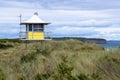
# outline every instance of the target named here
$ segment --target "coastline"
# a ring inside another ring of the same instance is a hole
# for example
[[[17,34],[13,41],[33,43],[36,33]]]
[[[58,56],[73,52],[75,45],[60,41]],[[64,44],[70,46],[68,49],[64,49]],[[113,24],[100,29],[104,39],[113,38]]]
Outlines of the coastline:
[[[111,41],[107,41],[106,44],[97,44],[102,47],[103,47],[107,50],[114,50],[119,48],[120,46],[120,41],[110,40]]]

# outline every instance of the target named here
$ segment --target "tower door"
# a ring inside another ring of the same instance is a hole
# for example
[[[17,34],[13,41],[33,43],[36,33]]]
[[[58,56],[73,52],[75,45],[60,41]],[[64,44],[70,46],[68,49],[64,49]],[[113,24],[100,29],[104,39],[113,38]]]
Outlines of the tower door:
[[[29,30],[28,35],[28,39],[40,40],[44,40],[44,29],[43,25],[39,24],[29,24]]]

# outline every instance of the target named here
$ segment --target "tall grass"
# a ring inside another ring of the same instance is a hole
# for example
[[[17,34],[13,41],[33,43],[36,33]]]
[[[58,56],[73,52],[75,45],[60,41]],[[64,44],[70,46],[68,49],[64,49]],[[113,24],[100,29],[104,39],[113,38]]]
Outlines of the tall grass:
[[[0,57],[0,80],[119,80],[120,78],[120,49],[118,49],[114,51],[105,51],[104,48],[101,47],[96,45],[97,44],[90,44],[84,43],[80,41],[71,39],[69,40],[70,39],[61,41],[63,40],[54,41],[56,40],[46,41],[42,43],[38,42],[29,42],[28,47],[27,51],[24,42],[16,41],[13,40],[13,41],[6,40],[6,42],[0,42],[1,44],[5,44],[5,45],[9,44],[13,46],[12,47],[8,47],[4,49],[1,48]]]

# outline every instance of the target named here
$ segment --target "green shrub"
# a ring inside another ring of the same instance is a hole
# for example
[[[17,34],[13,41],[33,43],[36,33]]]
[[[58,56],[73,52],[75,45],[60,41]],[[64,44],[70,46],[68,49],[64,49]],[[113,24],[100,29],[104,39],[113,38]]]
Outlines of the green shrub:
[[[50,51],[46,49],[46,50],[37,49],[36,52],[33,52],[26,55],[24,55],[21,57],[21,61],[22,63],[26,62],[30,62],[36,60],[37,55],[41,54],[45,56],[48,56],[50,53]]]
[[[10,44],[0,43],[0,49],[5,49],[13,47],[14,46]]]
[[[39,74],[39,73],[35,76],[35,80],[45,80],[49,78],[50,77],[50,73]]]
[[[44,49],[46,50],[42,49],[44,50],[40,49],[37,49],[35,53],[35,54],[39,55],[37,54],[41,54],[45,56],[49,56],[51,52],[49,49]]]
[[[17,79],[19,80],[25,80],[27,79],[23,76],[22,76]]]
[[[30,62],[36,60],[36,54],[34,53],[29,53],[31,54],[24,55],[21,57],[21,61],[22,63],[26,62]]]
[[[101,79],[98,72],[94,73],[91,75],[92,80],[93,79],[94,80],[101,80]]]
[[[67,60],[67,56],[63,56],[62,58],[62,62],[58,65],[58,71],[60,75],[64,78],[68,78],[66,79],[71,80],[75,79],[72,75],[71,73],[74,68],[75,67],[71,66]]]
[[[0,80],[6,80],[6,78],[4,74],[0,74]]]
[[[0,43],[7,43],[5,42],[16,43],[17,42],[18,43],[25,42],[18,39],[0,39]]]
[[[73,67],[66,65],[68,64],[62,63],[60,64],[59,65],[59,72],[64,75],[67,74],[67,75],[71,74],[71,72],[73,69]]]
[[[6,77],[1,69],[0,70],[0,80],[6,80]]]
[[[79,73],[81,74],[76,77],[80,80],[101,80],[100,76],[99,76],[98,72],[94,72],[96,73],[90,74]]]
[[[86,75],[82,73],[81,74],[77,76],[79,80],[89,80],[88,75]]]
[[[8,41],[4,39],[0,39],[0,43],[6,43]]]

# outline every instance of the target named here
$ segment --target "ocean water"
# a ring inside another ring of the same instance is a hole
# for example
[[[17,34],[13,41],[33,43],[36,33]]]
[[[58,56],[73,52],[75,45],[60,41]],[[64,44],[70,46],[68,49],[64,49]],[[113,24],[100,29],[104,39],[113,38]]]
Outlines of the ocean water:
[[[107,43],[105,44],[97,44],[103,47],[108,50],[113,49],[119,48],[120,46],[120,41],[107,41]]]

